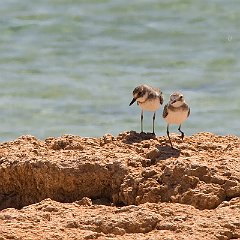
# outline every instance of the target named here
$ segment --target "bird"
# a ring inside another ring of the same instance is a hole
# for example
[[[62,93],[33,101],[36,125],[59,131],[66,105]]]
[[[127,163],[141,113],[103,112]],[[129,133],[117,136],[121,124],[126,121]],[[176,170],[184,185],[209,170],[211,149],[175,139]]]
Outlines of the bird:
[[[183,94],[179,92],[175,92],[170,95],[170,100],[164,107],[163,111],[163,115],[162,115],[164,119],[167,123],[167,135],[170,142],[172,149],[173,147],[169,133],[169,126],[170,124],[174,124],[179,125],[178,130],[181,134],[181,136],[180,136],[183,141],[184,137],[184,133],[181,129],[181,126],[184,121],[189,117],[190,113],[190,108],[186,102],[185,101]]]
[[[137,103],[141,109],[141,133],[143,133],[143,111],[150,111],[154,112],[153,117],[153,133],[155,136],[155,125],[154,127],[155,122],[156,110],[158,110],[161,106],[163,103],[163,98],[161,90],[157,88],[154,88],[148,85],[144,84],[143,85],[137,86],[133,91],[133,98],[129,105],[130,107],[136,100],[137,102]]]

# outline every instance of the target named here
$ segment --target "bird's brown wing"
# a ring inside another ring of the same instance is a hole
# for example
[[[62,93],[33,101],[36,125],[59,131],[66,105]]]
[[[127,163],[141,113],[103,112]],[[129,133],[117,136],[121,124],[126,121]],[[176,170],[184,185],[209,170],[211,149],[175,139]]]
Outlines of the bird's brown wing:
[[[151,87],[152,89],[153,90],[157,92],[157,93],[161,95],[162,93],[161,89],[159,88]]]
[[[162,95],[159,96],[160,103],[162,106],[163,102],[163,99]]]
[[[155,91],[159,93],[161,93],[160,88],[150,87],[153,91]]]
[[[160,88],[152,88],[153,90],[157,92],[159,96],[159,100],[161,105],[163,104],[163,100],[162,91],[161,92]]]
[[[164,108],[163,113],[162,117],[163,115],[163,118],[166,118],[168,114],[168,105],[165,105]]]

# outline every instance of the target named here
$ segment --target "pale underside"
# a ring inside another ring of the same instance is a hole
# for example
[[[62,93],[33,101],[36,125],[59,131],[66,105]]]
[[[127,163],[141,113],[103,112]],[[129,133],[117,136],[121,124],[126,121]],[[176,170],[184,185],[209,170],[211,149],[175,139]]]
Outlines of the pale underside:
[[[157,96],[157,98],[150,100],[148,100],[142,103],[140,102],[138,102],[138,104],[142,110],[147,111],[155,111],[159,109],[161,105],[160,102],[159,98]]]
[[[180,111],[173,111],[169,109],[168,108],[168,113],[166,117],[164,118],[167,123],[170,124],[176,124],[180,125],[182,123],[187,119],[188,115],[188,110],[184,110],[184,111],[180,109],[178,110]]]

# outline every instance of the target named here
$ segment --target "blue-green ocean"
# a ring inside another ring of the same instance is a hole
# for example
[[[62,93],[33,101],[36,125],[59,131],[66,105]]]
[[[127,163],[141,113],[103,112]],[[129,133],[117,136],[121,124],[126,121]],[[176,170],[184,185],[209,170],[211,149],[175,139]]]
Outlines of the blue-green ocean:
[[[144,83],[161,88],[164,95],[164,103],[167,103],[170,94],[177,90],[183,92],[186,100],[191,108],[191,115],[182,128],[187,136],[202,131],[225,135],[240,135],[240,0],[227,0],[199,1],[191,0],[86,0],[43,0],[39,1],[27,0],[2,0],[0,4],[0,142],[7,141],[25,134],[30,134],[42,139],[51,136],[59,136],[66,134],[95,137],[109,133],[116,135],[121,132],[131,130],[140,131],[140,109],[136,104],[129,107],[132,96],[132,90],[138,85]],[[156,125],[156,135],[165,135],[166,124],[161,117],[162,109],[157,112]],[[144,117],[144,131],[152,131],[152,113],[146,113]],[[176,132],[178,127],[172,126],[170,132]]]

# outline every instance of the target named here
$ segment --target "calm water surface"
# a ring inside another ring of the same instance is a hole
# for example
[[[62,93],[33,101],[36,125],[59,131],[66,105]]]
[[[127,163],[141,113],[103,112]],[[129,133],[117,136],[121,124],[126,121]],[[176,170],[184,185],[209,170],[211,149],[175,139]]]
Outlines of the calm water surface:
[[[176,90],[182,91],[191,108],[191,116],[182,128],[188,136],[203,130],[225,135],[232,134],[240,136],[240,30],[240,2],[235,0],[202,1],[180,0],[139,0],[127,1],[87,0],[83,1],[71,0],[34,1],[30,0],[2,0],[0,6],[0,141],[11,140],[23,134],[30,134],[42,139],[51,136],[59,136],[63,134],[71,134],[85,136],[101,136],[106,133],[116,135],[120,132],[128,130],[140,131],[140,111],[137,105],[129,107],[133,88],[143,82],[162,89],[166,104],[170,93]],[[157,115],[156,134],[161,135],[165,134],[166,124],[161,118],[162,108]],[[144,129],[151,132],[152,114],[146,114],[144,120]],[[170,130],[177,131],[174,125]]]

